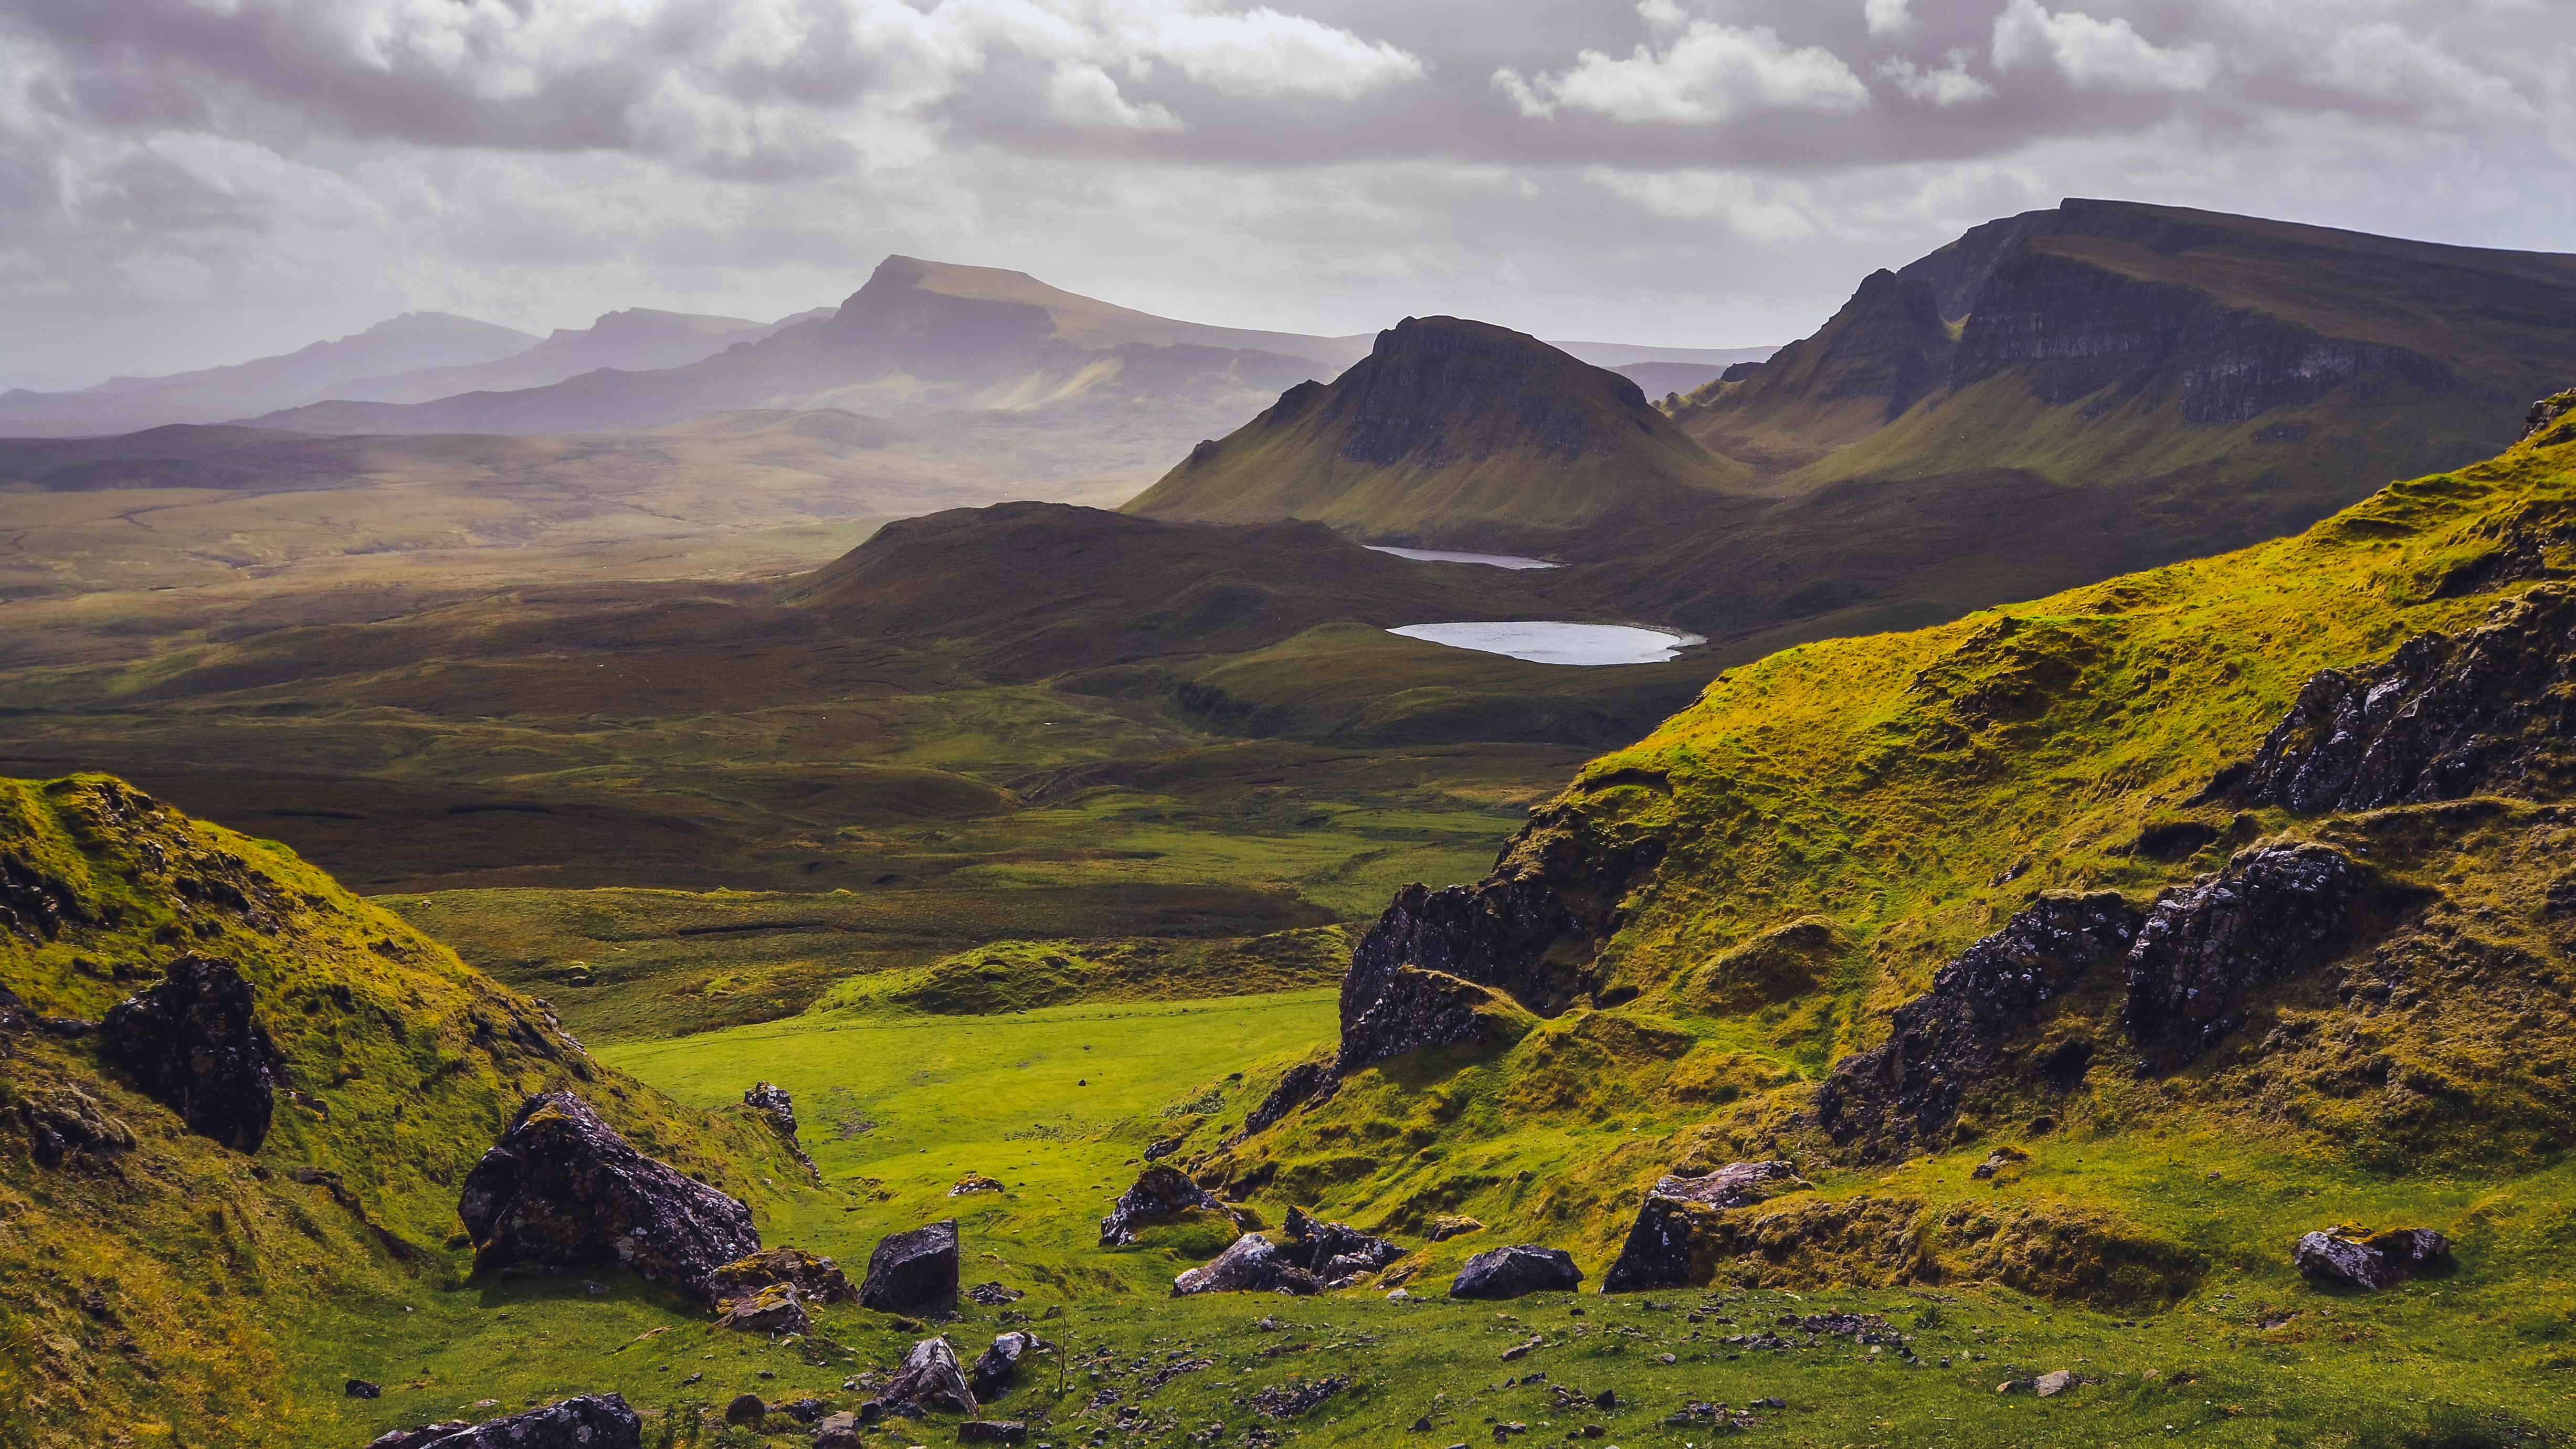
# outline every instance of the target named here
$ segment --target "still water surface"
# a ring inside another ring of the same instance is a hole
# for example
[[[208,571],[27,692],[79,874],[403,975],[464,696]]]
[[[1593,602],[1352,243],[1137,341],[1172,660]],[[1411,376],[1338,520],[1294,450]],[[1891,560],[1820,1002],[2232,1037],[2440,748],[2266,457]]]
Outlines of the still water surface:
[[[1588,666],[1666,662],[1679,648],[1706,642],[1702,636],[1638,627],[1539,621],[1422,624],[1393,628],[1387,632],[1452,647],[1494,653],[1539,663]]]
[[[1558,564],[1535,558],[1442,550],[1432,550],[1370,545],[1370,550],[1418,561],[1456,562],[1478,564],[1513,570],[1546,569],[1562,567]]]

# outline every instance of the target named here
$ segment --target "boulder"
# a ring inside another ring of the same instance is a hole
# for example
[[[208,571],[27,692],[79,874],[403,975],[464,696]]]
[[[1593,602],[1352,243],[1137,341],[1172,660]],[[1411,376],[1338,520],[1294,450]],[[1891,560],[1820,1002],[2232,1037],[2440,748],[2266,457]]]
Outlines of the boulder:
[[[798,1136],[798,1124],[791,1096],[786,1090],[768,1082],[760,1082],[744,1094],[744,1103],[774,1131],[818,1186],[822,1185],[822,1176],[819,1168],[804,1151]]]
[[[1112,1212],[1100,1222],[1099,1246],[1106,1247],[1133,1245],[1140,1230],[1182,1221],[1196,1214],[1212,1214],[1233,1223],[1233,1213],[1217,1198],[1176,1168],[1159,1163],[1146,1166],[1132,1185],[1113,1203]]]
[[[970,1171],[948,1190],[946,1195],[952,1198],[980,1193],[1004,1193],[1007,1186],[999,1180],[978,1172]]]
[[[454,1421],[395,1431],[372,1442],[368,1449],[413,1449],[434,1443],[441,1449],[642,1449],[642,1418],[616,1393],[579,1396],[517,1414],[470,1425]]]
[[[1782,1160],[1729,1163],[1712,1171],[1680,1172],[1660,1178],[1649,1194],[1705,1203],[1723,1209],[1751,1206],[1790,1191],[1810,1189],[1812,1185],[1797,1175],[1793,1162]]]
[[[979,1400],[988,1400],[1000,1396],[1010,1384],[1024,1355],[1043,1350],[1047,1345],[1035,1335],[1022,1331],[1009,1331],[996,1336],[991,1345],[976,1361],[969,1373],[969,1386]]]
[[[2296,1242],[2293,1261],[2303,1276],[2375,1291],[2406,1282],[2451,1259],[2450,1245],[2443,1235],[2429,1228],[2396,1229],[2380,1232],[2348,1224],[2334,1229],[2308,1232]]]
[[[353,1378],[346,1380],[344,1387],[344,1396],[354,1398],[375,1399],[381,1397],[382,1391],[380,1386],[374,1382]]]
[[[741,1331],[775,1334],[811,1334],[813,1326],[801,1296],[793,1283],[771,1283],[753,1293],[727,1301],[716,1326]]]
[[[2159,893],[2128,954],[2123,1023],[2151,1069],[2185,1064],[2242,1022],[2237,1003],[2250,988],[2281,980],[2320,962],[2338,938],[2367,874],[2364,868],[2335,848],[2310,842],[2287,842],[2240,851],[2220,870]]]
[[[749,1206],[635,1150],[574,1093],[556,1092],[527,1098],[496,1144],[466,1177],[458,1212],[475,1244],[477,1271],[534,1263],[550,1270],[608,1260],[703,1296],[716,1270],[759,1249]]]
[[[1494,1300],[1516,1298],[1532,1292],[1575,1291],[1584,1277],[1567,1251],[1535,1245],[1512,1245],[1472,1256],[1455,1278],[1449,1295],[1454,1298]]]
[[[1796,1174],[1792,1162],[1772,1161],[1732,1163],[1691,1176],[1663,1176],[1647,1193],[1618,1256],[1604,1277],[1601,1292],[1614,1293],[1693,1286],[1707,1280],[1708,1230],[1715,1223],[1710,1213],[1754,1206],[1783,1194],[1812,1186]]]
[[[813,1449],[862,1449],[864,1441],[859,1437],[859,1416],[850,1412],[841,1412],[824,1417],[816,1427],[813,1438]]]
[[[744,1393],[738,1395],[727,1404],[724,1416],[728,1424],[744,1426],[757,1426],[767,1413],[767,1405],[758,1394]]]
[[[1285,1242],[1278,1246],[1278,1262],[1308,1272],[1327,1287],[1341,1287],[1362,1274],[1381,1270],[1406,1255],[1407,1250],[1389,1240],[1370,1236],[1345,1224],[1320,1220],[1291,1207],[1284,1225]]]
[[[1280,1250],[1260,1233],[1246,1233],[1209,1263],[1176,1276],[1171,1296],[1185,1296],[1215,1292],[1276,1292],[1299,1295],[1315,1293],[1321,1286],[1311,1273],[1280,1260]]]
[[[857,1292],[835,1261],[800,1249],[784,1246],[760,1251],[724,1264],[710,1275],[707,1288],[721,1312],[730,1309],[732,1299],[748,1297],[773,1284],[791,1284],[804,1302],[818,1305],[856,1300]]]
[[[978,1412],[977,1400],[948,1341],[942,1336],[916,1342],[906,1355],[903,1365],[879,1394],[877,1401],[885,1410],[914,1416],[931,1411],[954,1411],[971,1417]]]
[[[2052,1397],[2076,1387],[2082,1381],[2073,1371],[2061,1369],[2041,1375],[2034,1382],[2035,1393],[2040,1397]]]
[[[933,1314],[953,1311],[959,1288],[959,1250],[957,1222],[950,1218],[880,1239],[872,1251],[858,1299],[864,1307],[899,1314]]]
[[[256,1153],[271,1125],[276,1054],[254,1018],[252,990],[231,964],[191,953],[172,962],[165,980],[124,1000],[108,1012],[98,1031],[107,1057],[131,1075],[138,1089],[177,1112],[190,1130],[240,1152]]]

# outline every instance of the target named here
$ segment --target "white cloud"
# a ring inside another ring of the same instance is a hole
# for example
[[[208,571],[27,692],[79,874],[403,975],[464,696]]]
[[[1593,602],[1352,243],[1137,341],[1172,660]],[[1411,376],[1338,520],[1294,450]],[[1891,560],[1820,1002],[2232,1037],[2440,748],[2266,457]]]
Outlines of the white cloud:
[[[1914,21],[1908,12],[1908,0],[1864,0],[1864,17],[1868,32],[1873,37],[1895,36],[1905,34],[1913,28]]]
[[[1868,89],[1842,60],[1823,46],[1790,47],[1769,27],[1740,28],[1704,19],[1688,19],[1668,0],[1646,0],[1639,8],[1657,29],[1679,29],[1662,49],[1640,44],[1624,59],[1586,49],[1566,73],[1526,80],[1509,67],[1496,73],[1493,82],[1526,116],[1547,116],[1560,106],[1600,113],[1621,121],[1699,123],[1720,121],[1766,110],[1853,111],[1868,105]]]
[[[1995,69],[2007,73],[2032,60],[2046,58],[2074,89],[2134,93],[2206,90],[2220,71],[2216,46],[2204,41],[2166,48],[2149,43],[2123,16],[2105,20],[2074,10],[2052,13],[2034,0],[2011,0],[1994,23],[1991,51]]]
[[[1160,104],[1133,105],[1122,97],[1115,81],[1096,65],[1067,62],[1056,67],[1048,82],[1048,95],[1055,114],[1069,123],[1141,131],[1176,131],[1182,128],[1179,120]]]
[[[2000,93],[1994,84],[1967,71],[1968,51],[1952,50],[1941,67],[1927,69],[1902,56],[1880,62],[1875,74],[1891,82],[1907,98],[1945,108],[1994,98]]]
[[[1138,54],[1164,59],[1192,80],[1230,94],[1244,96],[1310,95],[1346,99],[1425,75],[1422,59],[1396,46],[1264,6],[1239,14],[1148,7],[1139,7],[1115,34]]]
[[[2506,78],[2471,67],[2424,39],[2406,34],[2398,25],[2384,21],[2341,30],[2322,48],[2312,74],[2327,86],[2357,99],[2406,109],[2469,116],[2529,117],[2535,110]]]

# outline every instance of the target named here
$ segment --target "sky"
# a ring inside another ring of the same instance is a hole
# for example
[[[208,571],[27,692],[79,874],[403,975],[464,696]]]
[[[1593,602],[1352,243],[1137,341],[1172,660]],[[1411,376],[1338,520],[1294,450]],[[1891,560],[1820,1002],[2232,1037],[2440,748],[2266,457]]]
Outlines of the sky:
[[[631,305],[769,319],[845,298],[889,252],[1019,269],[1076,292],[1187,320],[1341,336],[1436,312],[1478,317],[1548,337],[1716,348],[1780,343],[1813,330],[1872,268],[1901,265],[1978,222],[2084,195],[2194,206],[2474,245],[2576,251],[2576,18],[2569,0],[987,0],[983,0],[0,0],[0,380],[175,371],[283,351],[409,310],[451,311],[539,333]]]

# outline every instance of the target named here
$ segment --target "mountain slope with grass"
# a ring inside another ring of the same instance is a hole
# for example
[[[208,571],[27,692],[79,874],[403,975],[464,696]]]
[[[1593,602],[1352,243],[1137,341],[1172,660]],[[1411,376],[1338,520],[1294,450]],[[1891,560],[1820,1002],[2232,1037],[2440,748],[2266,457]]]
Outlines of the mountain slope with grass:
[[[1125,510],[1173,520],[1247,522],[1302,518],[1382,542],[1496,550],[1546,548],[1603,525],[1640,526],[1689,512],[1736,487],[1745,470],[1676,432],[1630,379],[1583,363],[1521,333],[1461,318],[1407,319],[1379,335],[1370,355],[1329,384],[1300,383],[1243,428],[1200,446]]]
[[[1624,1289],[1906,1288],[1942,1301],[1999,1287],[2114,1314],[2242,1314],[2228,1299],[2264,1303],[2244,1338],[2170,1319],[2215,1375],[2226,1354],[2361,1320],[2305,1352],[2334,1393],[2272,1393],[2264,1411],[2314,1437],[2353,1415],[2401,1426],[2423,1411],[2375,1377],[2397,1351],[2439,1405],[2527,1405],[2566,1363],[2557,1324],[2576,1307],[2549,1267],[2575,1199],[2576,1100],[2565,1087],[2576,978],[2566,856],[2576,690],[2576,429],[2573,393],[2535,411],[2536,435],[2492,461],[2391,486],[2293,538],[1976,614],[1933,630],[1806,644],[1729,673],[1642,743],[1597,759],[1518,834],[1480,885],[1400,894],[1355,951],[1335,1050],[1286,1075],[1260,1108],[1192,1139],[1192,1171],[1251,1200],[1298,1202],[1401,1238],[1463,1215],[1484,1227],[1413,1260],[1427,1282],[1499,1242],[1548,1241]],[[2398,1344],[2373,1316],[2405,1307],[2291,1271],[2292,1240],[2342,1223],[2432,1228],[2451,1245],[2434,1298],[2462,1311]],[[1800,1178],[1726,1199],[1677,1189],[1726,1162],[1790,1160]]]
[[[0,1196],[4,1202],[0,1385],[13,1409],[0,1439],[16,1445],[364,1443],[405,1407],[346,1399],[346,1378],[389,1379],[388,1340],[460,1297],[474,1258],[457,1219],[458,1186],[527,1094],[570,1089],[637,1145],[774,1216],[806,1179],[767,1126],[745,1111],[691,1111],[592,1059],[544,1004],[499,986],[386,910],[354,896],[280,846],[197,822],[106,776],[0,781]],[[220,1097],[206,1058],[120,1055],[119,1002],[178,977],[246,982],[249,1032],[269,1081]],[[423,1390],[444,1410],[459,1388],[413,1384],[414,1423]],[[611,1273],[642,1299],[670,1295]],[[674,1322],[692,1317],[675,1300],[659,1311]]]

